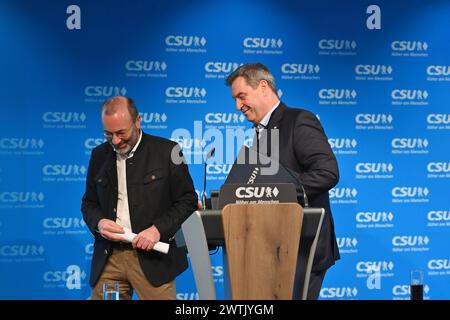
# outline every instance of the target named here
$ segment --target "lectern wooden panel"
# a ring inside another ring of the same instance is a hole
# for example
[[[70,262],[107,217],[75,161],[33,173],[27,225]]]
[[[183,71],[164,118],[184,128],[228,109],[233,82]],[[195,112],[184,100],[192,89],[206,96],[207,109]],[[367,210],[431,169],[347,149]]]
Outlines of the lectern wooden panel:
[[[256,299],[265,300],[292,299],[293,288],[303,219],[303,209],[298,203],[278,203],[276,204],[230,204],[225,206],[222,211],[222,218],[228,266],[231,294],[231,299]]]

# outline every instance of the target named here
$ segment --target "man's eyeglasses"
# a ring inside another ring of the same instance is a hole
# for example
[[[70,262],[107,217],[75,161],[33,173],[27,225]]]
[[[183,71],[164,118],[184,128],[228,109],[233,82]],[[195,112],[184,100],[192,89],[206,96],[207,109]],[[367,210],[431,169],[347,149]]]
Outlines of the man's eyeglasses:
[[[120,130],[116,132],[112,133],[107,131],[104,131],[104,135],[107,140],[112,140],[114,135],[121,139],[124,139],[129,137],[130,129],[133,127],[134,123],[127,129],[125,130]]]

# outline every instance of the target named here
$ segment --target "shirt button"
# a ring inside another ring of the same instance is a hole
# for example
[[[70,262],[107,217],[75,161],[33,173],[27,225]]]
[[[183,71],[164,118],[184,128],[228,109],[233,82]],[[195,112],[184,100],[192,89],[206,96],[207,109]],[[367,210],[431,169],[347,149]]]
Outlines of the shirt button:
[[[105,256],[106,255],[108,254],[108,250],[106,248],[104,251]]]
[[[118,210],[115,208],[112,210],[115,212]]]

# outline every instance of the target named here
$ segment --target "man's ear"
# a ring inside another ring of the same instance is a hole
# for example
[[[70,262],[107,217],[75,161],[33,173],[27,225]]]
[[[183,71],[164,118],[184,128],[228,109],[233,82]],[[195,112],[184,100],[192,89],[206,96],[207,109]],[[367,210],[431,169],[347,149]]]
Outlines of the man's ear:
[[[260,88],[264,96],[266,96],[268,91],[267,91],[269,87],[268,82],[265,80],[261,80],[259,83]]]

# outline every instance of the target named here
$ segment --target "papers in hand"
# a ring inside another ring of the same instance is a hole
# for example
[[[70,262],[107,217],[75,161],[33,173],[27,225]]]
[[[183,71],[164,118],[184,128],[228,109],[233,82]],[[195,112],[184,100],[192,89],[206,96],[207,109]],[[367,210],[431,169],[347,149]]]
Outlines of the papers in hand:
[[[169,244],[167,243],[162,242],[157,242],[152,249],[162,253],[167,254],[169,250]],[[132,242],[133,240],[136,236],[136,234],[131,232],[126,229],[124,234],[115,234],[123,238],[123,241],[128,242]]]

